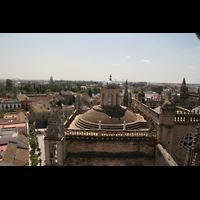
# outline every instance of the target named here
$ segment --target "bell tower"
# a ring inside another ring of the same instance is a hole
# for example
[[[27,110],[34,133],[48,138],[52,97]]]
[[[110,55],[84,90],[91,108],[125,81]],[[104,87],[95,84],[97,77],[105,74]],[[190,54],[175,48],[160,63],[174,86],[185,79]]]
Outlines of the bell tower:
[[[45,133],[44,141],[45,149],[46,165],[62,165],[64,164],[65,156],[65,138],[63,122],[60,117],[58,110],[58,107],[55,100],[55,97],[54,97],[52,102],[51,103],[50,112],[50,116],[48,120],[47,127],[47,129]]]
[[[186,86],[186,82],[184,77],[182,83],[180,90],[180,97],[183,101],[184,100],[188,98],[188,87]]]
[[[128,106],[128,93],[127,80],[126,81],[125,89],[123,101],[123,106],[129,107]]]
[[[102,107],[106,108],[104,107],[114,108],[119,107],[120,90],[119,84],[117,84],[114,80],[113,82],[110,74],[110,79],[106,82],[104,82],[101,88],[101,107]]]

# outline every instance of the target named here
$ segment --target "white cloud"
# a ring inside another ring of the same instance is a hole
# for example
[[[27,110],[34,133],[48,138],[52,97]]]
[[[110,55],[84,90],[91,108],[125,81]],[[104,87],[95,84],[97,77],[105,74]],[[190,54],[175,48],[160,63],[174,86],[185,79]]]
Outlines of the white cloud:
[[[148,63],[153,63],[149,60],[142,59],[141,62]]]
[[[117,63],[113,64],[117,66],[117,65],[121,65]]]
[[[131,56],[129,55],[125,56],[128,58],[131,58]]]
[[[199,50],[200,48],[200,46],[199,46],[195,49]]]
[[[194,74],[197,72],[190,72]]]
[[[195,68],[191,66],[186,69],[195,69]]]

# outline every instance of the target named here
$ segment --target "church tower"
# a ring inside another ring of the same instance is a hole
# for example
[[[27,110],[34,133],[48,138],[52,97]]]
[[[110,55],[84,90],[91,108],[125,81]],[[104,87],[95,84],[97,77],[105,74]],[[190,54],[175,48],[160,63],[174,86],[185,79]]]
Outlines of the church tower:
[[[53,76],[50,77],[50,83],[49,81],[50,85],[52,85],[54,84],[53,77]]]
[[[186,100],[188,97],[188,87],[186,86],[186,82],[184,77],[182,83],[180,90],[180,96],[181,100]]]
[[[45,149],[46,165],[62,165],[64,164],[65,156],[65,138],[63,122],[60,117],[58,110],[58,107],[55,100],[55,97],[54,97],[52,102],[51,103],[50,112],[50,116],[48,120],[47,129],[45,133],[44,141]]]
[[[142,86],[138,94],[138,101],[142,102],[143,104],[145,101],[145,95],[143,91]]]
[[[123,101],[123,106],[129,107],[128,106],[128,90],[127,85],[127,81],[126,79],[126,84],[125,89]]]
[[[171,98],[171,94],[169,92],[168,97],[168,99],[164,101],[163,105],[160,108],[159,122],[157,134],[157,142],[161,144],[166,151],[170,154],[172,153],[173,138],[174,132],[174,118],[176,114],[176,108],[175,104],[172,100]],[[162,157],[157,148],[156,153],[156,166],[160,166],[164,165],[165,162]]]
[[[119,107],[119,105],[120,89],[119,84],[118,84],[114,81],[112,81],[112,78],[110,74],[110,79],[106,82],[103,83],[101,87],[101,107],[105,107],[104,108],[108,107],[112,108],[117,107]]]

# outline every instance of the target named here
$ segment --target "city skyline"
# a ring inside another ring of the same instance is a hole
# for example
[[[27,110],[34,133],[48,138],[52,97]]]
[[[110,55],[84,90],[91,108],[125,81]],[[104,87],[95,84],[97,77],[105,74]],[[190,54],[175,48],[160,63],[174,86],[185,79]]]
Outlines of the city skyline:
[[[200,42],[194,33],[140,33],[47,33],[0,33],[0,65],[2,70],[0,79],[11,79],[18,78],[21,80],[49,80],[50,76],[53,76],[54,80],[82,80],[107,81],[111,73],[113,80],[121,81],[126,79],[130,82],[141,82],[180,83],[185,76],[187,83],[200,83],[199,77],[200,71]]]

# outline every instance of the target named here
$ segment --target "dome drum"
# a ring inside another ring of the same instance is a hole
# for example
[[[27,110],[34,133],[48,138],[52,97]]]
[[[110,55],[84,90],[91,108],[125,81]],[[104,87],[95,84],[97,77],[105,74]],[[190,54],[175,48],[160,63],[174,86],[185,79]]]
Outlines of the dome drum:
[[[118,84],[113,81],[112,80],[110,75],[110,80],[106,82],[103,83],[101,90],[101,103],[102,107],[109,107],[107,106],[113,107],[117,107],[119,106],[120,90],[119,84]]]
[[[132,130],[137,129],[142,127],[146,127],[146,121],[144,120],[139,119],[136,115],[127,109],[127,107],[121,106],[117,108],[110,108],[110,107],[106,109],[100,106],[94,106],[92,109],[79,116],[76,123],[77,128],[90,129],[98,129],[99,125],[99,121],[101,120],[101,129],[104,129],[123,130],[123,125],[125,120],[126,124],[126,129],[128,130]]]

